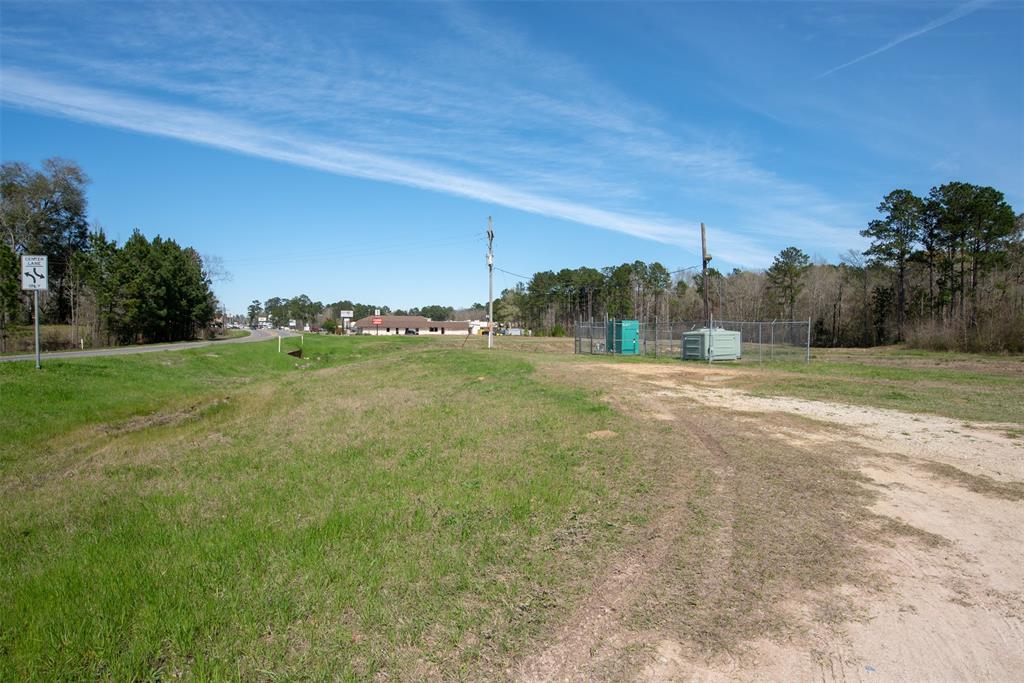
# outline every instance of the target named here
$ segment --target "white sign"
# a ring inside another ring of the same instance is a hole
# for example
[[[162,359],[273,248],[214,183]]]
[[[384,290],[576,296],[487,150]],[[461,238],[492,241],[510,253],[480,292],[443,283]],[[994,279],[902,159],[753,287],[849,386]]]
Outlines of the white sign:
[[[22,290],[35,290],[44,291],[48,290],[48,257],[43,255],[22,255]]]
[[[338,317],[342,319],[349,319],[354,317],[354,311],[350,310],[343,310],[338,312]]]
[[[380,309],[375,309],[374,314],[374,316],[380,316]]]

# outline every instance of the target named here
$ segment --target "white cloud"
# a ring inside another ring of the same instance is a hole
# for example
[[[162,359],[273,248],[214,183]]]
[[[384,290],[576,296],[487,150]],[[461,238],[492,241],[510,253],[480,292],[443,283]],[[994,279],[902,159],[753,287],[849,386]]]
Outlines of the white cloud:
[[[47,80],[18,69],[9,68],[4,71],[2,98],[5,103],[44,113],[137,132],[173,138],[339,174],[427,189],[620,232],[634,236],[669,243],[678,243],[686,234],[680,224],[660,219],[609,211],[568,201],[527,193],[438,167],[379,155],[341,144],[281,134],[215,114]]]
[[[818,191],[759,167],[748,154],[683,121],[665,121],[665,115],[608,87],[585,68],[562,55],[539,49],[510,27],[479,20],[470,6],[441,6],[442,26],[407,36],[409,22],[388,23],[353,6],[338,4],[339,30],[321,30],[298,10],[275,22],[263,14],[260,5],[186,4],[133,5],[131,12],[87,14],[73,23],[74,39],[55,28],[4,52],[2,99],[14,106],[148,134],[161,135],[345,175],[428,189],[682,246],[692,253],[695,220],[685,216],[698,212],[680,199],[698,199],[704,220],[744,227],[743,231],[715,229],[722,242],[718,257],[738,265],[765,265],[773,250],[766,246],[798,219],[810,239],[834,235],[849,213]],[[11,23],[0,29],[6,41]],[[57,49],[67,41],[74,49]]]

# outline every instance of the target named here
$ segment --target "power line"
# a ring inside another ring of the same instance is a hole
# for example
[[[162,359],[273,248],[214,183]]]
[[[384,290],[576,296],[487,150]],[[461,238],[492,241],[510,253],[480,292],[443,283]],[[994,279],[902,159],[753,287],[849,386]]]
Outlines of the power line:
[[[506,274],[525,279],[529,280],[533,276],[524,275],[512,272],[495,266],[494,269]]]

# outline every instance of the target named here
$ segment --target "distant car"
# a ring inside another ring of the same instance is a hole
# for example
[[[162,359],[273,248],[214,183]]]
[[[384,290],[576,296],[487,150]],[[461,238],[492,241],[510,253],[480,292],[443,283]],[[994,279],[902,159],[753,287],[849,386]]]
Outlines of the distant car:
[[[416,330],[411,328],[406,328],[404,332],[405,335],[417,335],[420,333]]]

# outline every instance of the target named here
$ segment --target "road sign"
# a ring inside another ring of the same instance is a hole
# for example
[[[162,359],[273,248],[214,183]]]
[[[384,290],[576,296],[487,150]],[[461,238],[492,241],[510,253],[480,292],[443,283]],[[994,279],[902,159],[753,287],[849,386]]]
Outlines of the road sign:
[[[380,316],[381,314],[381,313],[380,309],[375,309],[374,314],[374,316]]]
[[[48,257],[44,255],[22,255],[22,289],[34,291],[48,291]]]
[[[382,318],[378,317],[374,317],[372,320],[373,325],[378,326],[382,325]]]
[[[38,291],[48,291],[48,257],[44,255],[22,255],[21,259],[22,271],[22,290],[33,291],[33,318],[35,341],[35,364],[37,369],[41,369]]]
[[[354,317],[354,311],[350,310],[343,310],[338,312],[338,317],[341,319],[346,319],[346,318],[350,319]]]

